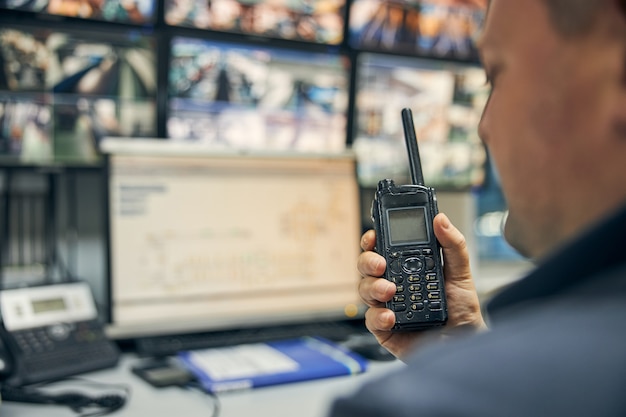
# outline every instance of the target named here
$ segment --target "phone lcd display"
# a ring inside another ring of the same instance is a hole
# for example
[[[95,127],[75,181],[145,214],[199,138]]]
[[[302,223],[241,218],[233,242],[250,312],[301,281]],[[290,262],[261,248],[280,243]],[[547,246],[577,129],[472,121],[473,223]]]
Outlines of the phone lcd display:
[[[33,310],[35,314],[44,313],[54,311],[64,311],[67,307],[64,298],[58,297],[59,298],[54,298],[37,300],[33,300],[31,304],[32,304]]]
[[[428,230],[426,220],[426,212],[424,207],[409,207],[405,208],[388,209],[387,213],[389,226],[390,242],[392,246],[409,244],[426,243],[429,241],[428,236]]]

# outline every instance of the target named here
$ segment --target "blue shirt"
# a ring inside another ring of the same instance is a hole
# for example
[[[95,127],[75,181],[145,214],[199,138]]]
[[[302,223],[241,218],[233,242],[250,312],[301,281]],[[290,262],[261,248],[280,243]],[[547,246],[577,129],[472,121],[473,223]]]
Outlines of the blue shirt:
[[[366,385],[352,397],[337,399],[331,413],[333,417],[374,416],[402,417],[407,416],[555,417],[626,416],[626,207],[619,213],[588,231],[537,266],[530,274],[501,292],[489,304],[490,331],[431,345],[411,356],[401,370]]]

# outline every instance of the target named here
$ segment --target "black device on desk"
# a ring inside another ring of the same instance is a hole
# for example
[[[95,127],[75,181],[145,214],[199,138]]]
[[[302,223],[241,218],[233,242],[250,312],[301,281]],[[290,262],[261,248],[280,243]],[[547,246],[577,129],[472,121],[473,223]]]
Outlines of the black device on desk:
[[[88,285],[83,282],[66,283],[4,290],[0,291],[0,309],[2,317],[2,326],[0,326],[0,364],[0,378],[13,386],[18,386],[57,379],[76,374],[116,366],[120,354],[117,346],[106,338],[96,310],[94,301]]]
[[[440,247],[433,232],[433,220],[438,211],[435,190],[424,185],[417,141],[411,109],[402,109],[402,116],[405,138],[409,156],[409,163],[412,185],[397,185],[390,178],[379,181],[372,206],[372,217],[376,233],[376,251],[386,258],[387,266],[384,277],[397,285],[397,291],[392,300],[386,303],[386,307],[395,312],[396,320],[393,330],[398,331],[445,325],[447,318],[447,312]]]

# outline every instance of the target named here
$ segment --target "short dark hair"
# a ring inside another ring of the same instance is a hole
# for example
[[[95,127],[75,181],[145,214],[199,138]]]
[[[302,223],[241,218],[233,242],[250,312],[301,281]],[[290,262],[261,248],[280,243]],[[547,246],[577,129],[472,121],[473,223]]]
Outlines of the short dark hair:
[[[626,19],[626,0],[543,0],[547,7],[552,21],[556,29],[564,35],[569,36],[584,34],[592,27],[597,11],[609,1],[615,1]]]
[[[543,0],[547,7],[553,24],[558,31],[565,36],[582,34],[591,28],[596,13],[598,9],[605,1],[601,0]]]

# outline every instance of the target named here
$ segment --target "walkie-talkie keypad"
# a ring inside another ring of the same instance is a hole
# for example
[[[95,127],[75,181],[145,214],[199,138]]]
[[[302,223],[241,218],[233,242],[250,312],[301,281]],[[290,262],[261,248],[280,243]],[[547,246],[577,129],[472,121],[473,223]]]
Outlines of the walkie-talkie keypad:
[[[425,248],[418,252],[413,251],[408,255],[397,252],[390,254],[396,267],[391,279],[396,285],[396,293],[392,300],[392,310],[397,314],[405,313],[408,320],[412,319],[416,313],[424,314],[430,311],[437,311],[442,309],[441,297],[441,286],[434,271],[435,265],[432,249]],[[397,273],[398,265],[401,272]]]

